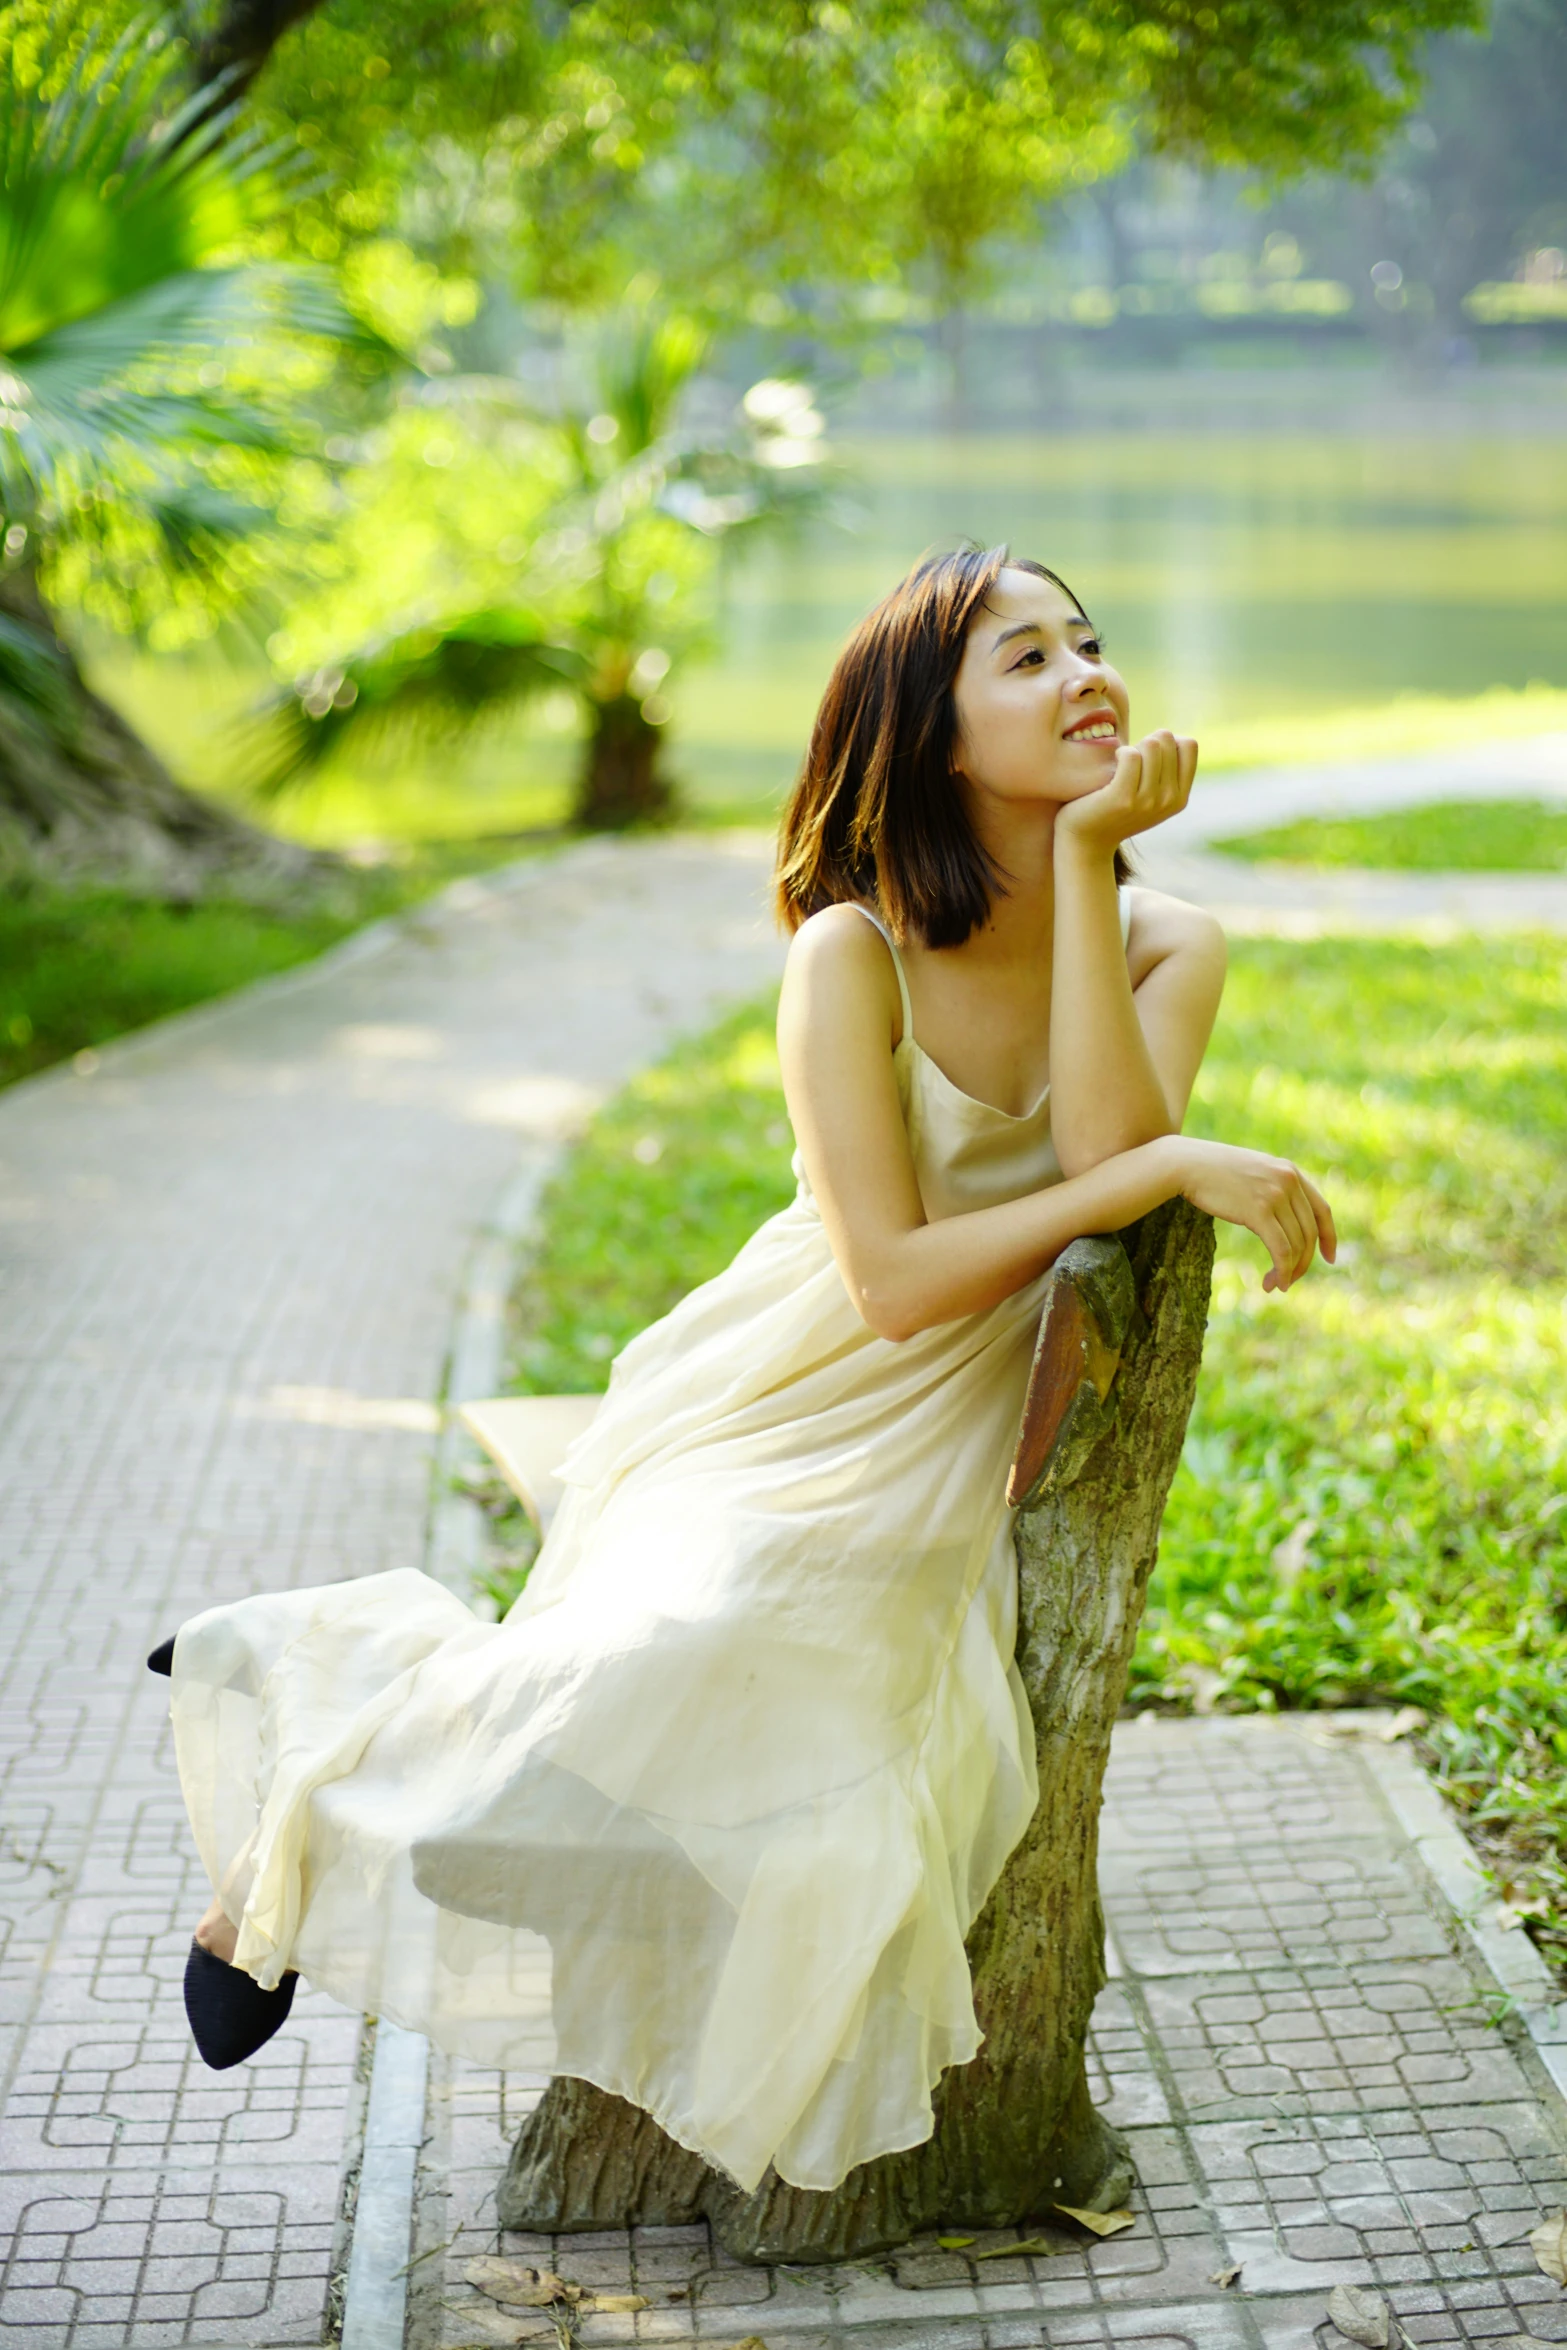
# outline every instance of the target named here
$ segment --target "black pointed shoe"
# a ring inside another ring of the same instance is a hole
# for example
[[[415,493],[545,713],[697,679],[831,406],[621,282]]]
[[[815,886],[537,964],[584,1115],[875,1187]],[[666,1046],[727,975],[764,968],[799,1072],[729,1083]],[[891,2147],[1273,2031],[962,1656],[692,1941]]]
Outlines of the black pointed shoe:
[[[290,2012],[298,1977],[289,1971],[274,1991],[263,1990],[248,1974],[225,1962],[193,1940],[183,1981],[186,2014],[199,2054],[210,2069],[227,2070],[251,2057],[283,2026]]]
[[[147,1669],[152,1673],[171,1678],[176,1635],[172,1636],[154,1648],[146,1659]]]

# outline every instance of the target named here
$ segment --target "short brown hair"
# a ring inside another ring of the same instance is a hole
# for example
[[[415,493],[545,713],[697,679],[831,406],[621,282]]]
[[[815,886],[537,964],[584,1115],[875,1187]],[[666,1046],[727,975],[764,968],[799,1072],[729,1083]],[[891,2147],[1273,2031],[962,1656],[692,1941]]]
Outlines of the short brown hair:
[[[935,555],[923,559],[857,627],[836,663],[818,711],[805,761],[782,819],[774,898],[780,919],[792,930],[830,903],[855,901],[875,906],[900,942],[911,934],[930,947],[959,946],[984,920],[1007,879],[975,835],[952,772],[957,719],[953,689],[969,629],[1005,567],[1051,580],[1083,611],[1073,591],[1041,563],[1013,558],[1004,546]],[[1129,870],[1117,852],[1117,878]]]

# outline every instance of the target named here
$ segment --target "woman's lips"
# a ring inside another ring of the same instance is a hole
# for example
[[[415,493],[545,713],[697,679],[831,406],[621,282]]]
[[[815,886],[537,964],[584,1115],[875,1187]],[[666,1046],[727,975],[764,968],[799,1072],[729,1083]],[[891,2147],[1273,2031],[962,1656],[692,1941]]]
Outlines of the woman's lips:
[[[1064,732],[1063,739],[1070,741],[1096,741],[1108,743],[1119,741],[1119,729],[1113,717],[1107,715],[1083,720]]]

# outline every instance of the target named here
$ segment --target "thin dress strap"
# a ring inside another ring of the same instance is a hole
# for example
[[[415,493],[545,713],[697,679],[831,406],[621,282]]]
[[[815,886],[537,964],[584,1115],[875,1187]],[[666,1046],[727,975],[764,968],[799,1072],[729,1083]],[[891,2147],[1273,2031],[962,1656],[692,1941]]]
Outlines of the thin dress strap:
[[[897,945],[883,920],[868,907],[858,901],[848,901],[869,920],[882,936],[892,957],[899,989],[902,1020],[902,1042],[912,1042],[914,1033],[911,1002],[904,969]]]

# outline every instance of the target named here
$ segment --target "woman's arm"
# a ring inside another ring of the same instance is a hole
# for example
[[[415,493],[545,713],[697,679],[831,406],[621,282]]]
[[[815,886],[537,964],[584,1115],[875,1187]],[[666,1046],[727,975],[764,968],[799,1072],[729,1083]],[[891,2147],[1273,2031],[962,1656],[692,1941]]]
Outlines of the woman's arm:
[[[780,1007],[779,1040],[786,1098],[797,1139],[849,1297],[866,1323],[882,1337],[901,1341],[939,1323],[988,1309],[1037,1277],[1076,1236],[1122,1228],[1177,1192],[1260,1233],[1273,1260],[1266,1286],[1286,1287],[1305,1270],[1318,1241],[1332,1255],[1332,1227],[1326,1204],[1291,1165],[1254,1153],[1165,1135],[1106,1159],[1089,1171],[1027,1197],[931,1224],[925,1218],[898,1099],[891,1053],[900,1007],[891,957],[875,930],[854,909],[838,907],[815,917],[799,933],[791,950]]]
[[[1106,1158],[1179,1129],[1218,1007],[1225,969],[1223,933],[1210,915],[1153,892],[1136,893],[1130,946],[1123,946],[1114,871],[1115,850],[1122,841],[1152,827],[1184,806],[1195,770],[1196,744],[1161,733],[1122,753],[1109,785],[1063,807],[1056,820],[1054,854],[1055,899],[1050,1044],[1052,1132],[1061,1166],[1069,1177],[1085,1172]]]

